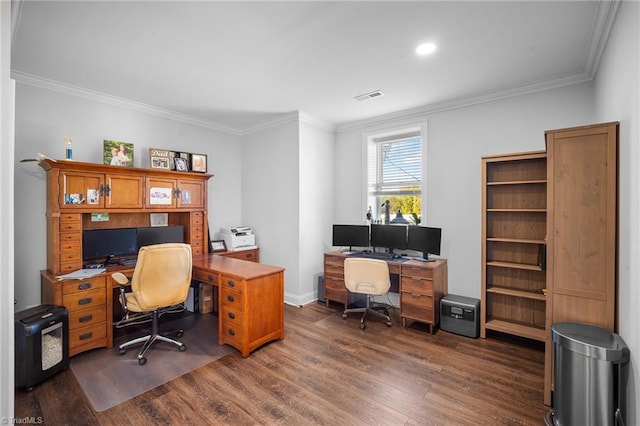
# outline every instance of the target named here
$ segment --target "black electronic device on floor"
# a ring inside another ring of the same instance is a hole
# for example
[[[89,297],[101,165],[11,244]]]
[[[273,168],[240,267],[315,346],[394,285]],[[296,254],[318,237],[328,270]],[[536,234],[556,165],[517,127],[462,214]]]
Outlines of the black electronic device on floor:
[[[15,324],[15,387],[30,390],[36,385],[62,370],[67,368],[69,364],[69,342],[68,311],[64,306],[48,305],[40,305],[14,314]]]

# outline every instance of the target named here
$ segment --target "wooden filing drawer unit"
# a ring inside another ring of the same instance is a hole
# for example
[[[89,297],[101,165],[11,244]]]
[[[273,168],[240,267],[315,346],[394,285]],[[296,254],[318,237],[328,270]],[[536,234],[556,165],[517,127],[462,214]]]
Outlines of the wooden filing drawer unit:
[[[283,272],[269,275],[243,279],[223,274],[221,276],[220,291],[219,343],[231,345],[240,351],[243,357],[248,357],[250,352],[269,341],[284,338],[284,301]]]
[[[447,265],[446,260],[441,259],[417,265],[407,263],[400,265],[400,311],[403,327],[406,327],[407,319],[418,321],[429,325],[430,334],[434,332],[434,328],[439,322],[439,306],[440,300],[447,292]]]
[[[81,238],[82,234],[82,222],[80,214],[70,213],[61,213],[59,220],[59,261],[57,268],[62,274],[77,270],[82,268]]]
[[[329,301],[336,301],[344,304],[344,308],[347,309],[350,299],[349,293],[345,287],[344,276],[344,265],[345,255],[324,254],[324,300],[327,306],[329,305]]]
[[[192,212],[190,215],[190,226],[189,231],[190,233],[189,240],[192,250],[192,255],[198,255],[205,254],[205,250],[204,243],[205,239],[204,236],[205,232],[204,225],[204,216],[203,212]]]
[[[106,276],[94,277],[90,279],[66,281],[60,283],[52,281],[50,276],[46,274],[41,274],[42,283],[42,302],[46,304],[52,304],[64,306],[68,309],[69,333],[69,355],[71,356],[90,349],[107,346],[107,318],[107,299]]]

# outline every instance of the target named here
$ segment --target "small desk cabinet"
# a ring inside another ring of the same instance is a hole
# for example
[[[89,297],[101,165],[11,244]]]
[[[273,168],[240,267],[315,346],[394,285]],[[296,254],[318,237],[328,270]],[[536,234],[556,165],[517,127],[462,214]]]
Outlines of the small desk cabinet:
[[[434,333],[434,328],[439,322],[439,309],[440,299],[447,294],[448,285],[447,268],[447,259],[438,259],[430,262],[411,260],[403,262],[388,261],[390,274],[399,276],[400,306],[400,314],[404,328],[407,324],[407,320],[422,322],[429,326],[430,333]],[[324,301],[328,305],[329,301],[335,301],[344,304],[345,308],[353,301],[351,293],[346,289],[344,281],[344,261],[347,256],[339,252],[325,253],[324,260]]]

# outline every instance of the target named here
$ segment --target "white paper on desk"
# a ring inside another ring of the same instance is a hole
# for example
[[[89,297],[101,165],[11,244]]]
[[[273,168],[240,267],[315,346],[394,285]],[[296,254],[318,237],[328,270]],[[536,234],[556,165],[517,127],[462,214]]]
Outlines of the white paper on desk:
[[[83,279],[90,278],[99,274],[105,272],[106,268],[99,268],[95,269],[82,269],[63,275],[56,277],[59,279]]]

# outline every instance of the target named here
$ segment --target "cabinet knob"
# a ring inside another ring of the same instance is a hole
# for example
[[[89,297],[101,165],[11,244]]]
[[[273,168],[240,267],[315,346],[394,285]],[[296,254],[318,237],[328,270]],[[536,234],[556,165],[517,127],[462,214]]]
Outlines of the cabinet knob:
[[[229,281],[227,283],[229,287],[233,287],[235,286],[235,282],[231,280],[227,280]]]
[[[230,319],[235,319],[235,314],[231,312],[230,313],[229,311],[228,316]]]
[[[227,298],[228,301],[230,302],[234,302],[234,297],[232,295],[228,295]]]
[[[232,336],[236,335],[235,334],[235,330],[230,328],[229,330],[228,328],[228,334]]]

